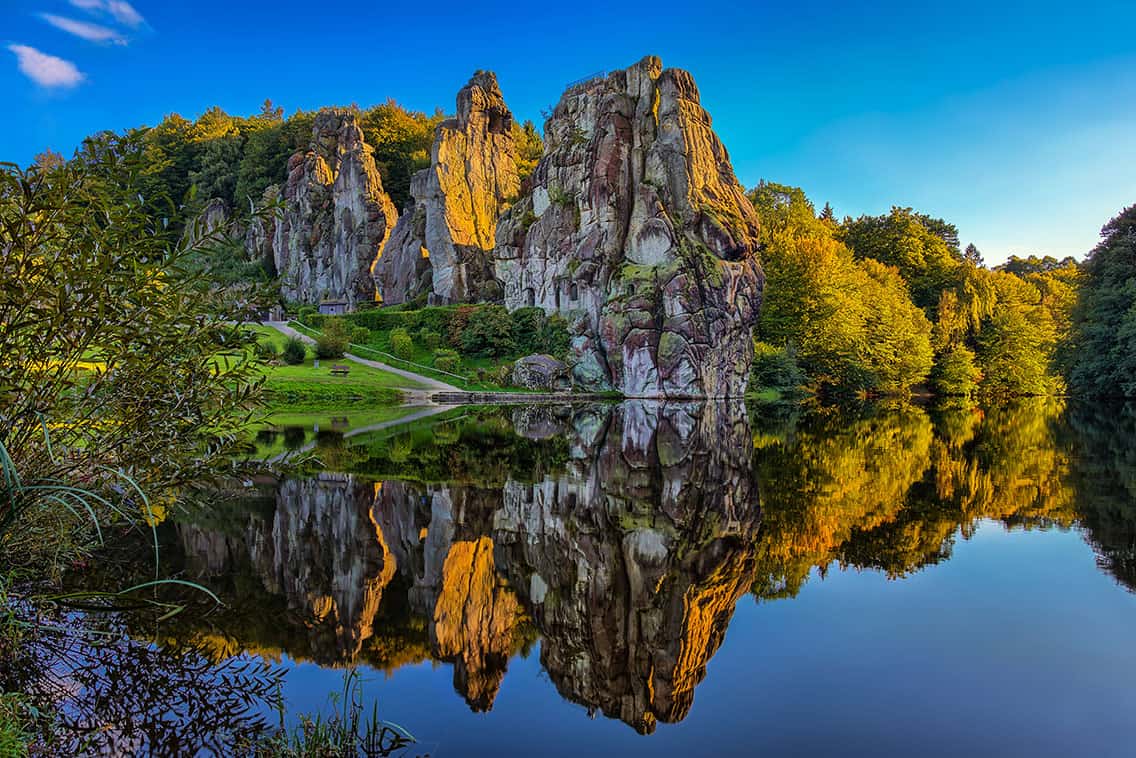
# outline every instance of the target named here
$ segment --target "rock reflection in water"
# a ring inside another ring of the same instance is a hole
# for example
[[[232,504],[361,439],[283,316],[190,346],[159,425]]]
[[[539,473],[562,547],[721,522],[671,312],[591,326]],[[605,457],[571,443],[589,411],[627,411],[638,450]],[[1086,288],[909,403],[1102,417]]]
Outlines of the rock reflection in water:
[[[755,489],[750,480],[751,438],[743,405],[636,403],[575,409],[523,408],[512,412],[518,441],[567,439],[570,455],[566,466],[530,481],[533,471],[518,471],[499,486],[460,482],[431,484],[391,479],[375,483],[357,474],[328,474],[279,484],[274,493],[270,517],[253,514],[236,537],[189,525],[180,526],[181,542],[198,577],[222,577],[242,566],[256,575],[267,594],[284,599],[292,623],[306,629],[306,649],[288,652],[324,663],[345,663],[393,646],[375,636],[382,607],[400,606],[411,619],[422,619],[430,656],[454,664],[454,686],[474,711],[491,710],[511,656],[541,635],[543,665],[564,696],[650,732],[657,720],[676,721],[686,716],[707,663],[720,644],[735,604],[753,582],[752,544],[760,521]],[[383,598],[396,587],[401,598]]]
[[[714,405],[660,405],[629,402],[609,413],[586,412],[570,420],[573,458],[566,472],[531,485],[510,480],[493,526],[503,569],[542,633],[541,662],[563,696],[629,723],[642,732],[653,731],[656,721],[673,722],[684,718],[693,703],[694,691],[722,640],[736,603],[753,582],[752,544],[759,524],[759,508],[749,474],[750,438],[743,407]]]

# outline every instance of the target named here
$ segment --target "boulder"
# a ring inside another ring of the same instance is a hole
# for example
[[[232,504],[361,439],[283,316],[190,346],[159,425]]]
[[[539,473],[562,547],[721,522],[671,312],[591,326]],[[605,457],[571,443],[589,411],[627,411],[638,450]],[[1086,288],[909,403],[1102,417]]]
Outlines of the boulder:
[[[615,388],[632,397],[739,397],[744,394],[752,357],[752,330],[759,313],[764,278],[758,258],[758,218],[732,170],[727,151],[713,131],[691,74],[677,69],[663,69],[659,59],[649,56],[630,68],[572,86],[566,91],[545,125],[545,151],[529,182],[532,187],[502,217],[496,233],[495,266],[509,309],[535,305],[567,316],[574,327],[571,366],[576,383],[591,390]]]
[[[533,390],[571,390],[571,379],[568,365],[550,355],[544,354],[535,354],[521,358],[515,362],[512,374],[512,382],[515,386]]]
[[[496,224],[508,201],[516,197],[520,190],[512,132],[513,122],[493,72],[477,71],[457,95],[457,116],[438,125],[432,149],[430,166],[412,177],[411,198],[400,217],[390,242],[375,269],[376,285],[384,304],[402,303],[426,291],[433,303],[451,303],[485,299],[495,289],[493,257]]]
[[[288,175],[282,194],[283,206],[273,229],[273,252],[275,268],[280,277],[282,296],[286,299],[312,305],[329,298],[345,300],[350,308],[375,298],[375,287],[371,271],[388,239],[398,213],[382,187],[381,178],[354,111],[339,109],[322,109],[314,120],[311,146],[306,152],[296,153],[288,162]]]

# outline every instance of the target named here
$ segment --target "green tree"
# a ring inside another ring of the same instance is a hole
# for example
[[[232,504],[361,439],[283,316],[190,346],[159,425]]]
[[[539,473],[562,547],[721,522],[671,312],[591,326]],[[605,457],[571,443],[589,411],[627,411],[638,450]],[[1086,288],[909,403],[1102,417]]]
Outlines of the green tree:
[[[384,103],[360,112],[360,121],[367,143],[374,149],[374,157],[381,174],[384,188],[398,208],[403,208],[410,196],[410,180],[414,173],[430,165],[430,152],[433,142],[435,129],[443,121],[444,115],[440,111],[431,116],[408,110],[391,99]]]
[[[925,379],[931,369],[930,322],[910,300],[905,283],[895,269],[871,259],[856,262],[848,248],[835,239],[832,225],[821,219],[800,189],[763,181],[750,195],[762,221],[764,238],[763,266],[766,276],[764,301],[757,332],[758,339],[778,349],[793,350],[799,364],[815,386],[840,393],[874,392],[901,393]]]
[[[883,216],[863,216],[844,225],[840,237],[857,259],[872,258],[880,262],[897,267],[904,279],[910,285],[912,300],[928,313],[937,303],[941,292],[955,284],[957,271],[961,263],[962,255],[958,250],[957,230],[950,224],[915,212],[910,208],[893,207],[889,215]]]
[[[189,273],[183,263],[193,251],[172,247],[138,200],[142,185],[149,179],[148,144],[142,133],[122,137],[104,136],[87,140],[76,158],[66,164],[20,170],[10,166],[0,169],[0,350],[0,440],[21,484],[7,478],[0,504],[0,531],[10,531],[40,513],[66,514],[51,488],[80,479],[108,499],[88,502],[97,518],[155,518],[146,502],[128,486],[126,495],[111,492],[128,477],[156,503],[189,484],[232,472],[259,387],[254,364],[247,359],[256,340],[238,327],[249,316],[213,288],[207,272]],[[71,498],[71,513],[83,513],[83,505]]]
[[[513,122],[512,134],[517,150],[517,169],[519,177],[523,182],[531,174],[543,154],[543,142],[531,120],[526,120],[521,126]]]
[[[1070,376],[1073,387],[1085,393],[1104,396],[1136,396],[1136,204],[1126,208],[1102,228],[1100,242],[1090,253],[1084,265],[1084,281],[1074,315],[1073,340],[1074,353]]]
[[[330,359],[343,357],[350,342],[350,328],[346,320],[340,317],[333,317],[324,322],[321,334],[316,339],[316,355],[322,359]]]

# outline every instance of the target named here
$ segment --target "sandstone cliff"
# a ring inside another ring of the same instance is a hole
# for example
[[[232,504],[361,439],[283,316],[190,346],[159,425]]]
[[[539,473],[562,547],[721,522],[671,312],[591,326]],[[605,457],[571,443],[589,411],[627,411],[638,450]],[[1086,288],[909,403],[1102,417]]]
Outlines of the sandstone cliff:
[[[282,192],[283,208],[275,222],[272,247],[275,267],[280,277],[282,297],[304,303],[317,303],[326,298],[344,299],[351,305],[374,299],[375,291],[371,270],[389,236],[398,214],[383,188],[373,157],[354,112],[326,108],[316,116],[310,150],[293,155],[288,164],[288,176]]]
[[[457,95],[457,116],[438,125],[432,149],[431,166],[412,177],[411,197],[375,270],[376,285],[385,304],[400,303],[428,291],[434,303],[447,303],[494,298],[493,252],[496,224],[508,200],[520,192],[512,130],[513,118],[504,101],[494,73],[478,71]]]
[[[761,302],[763,277],[758,259],[758,219],[734,174],[726,150],[714,133],[691,74],[677,69],[663,69],[660,60],[649,56],[630,68],[574,86],[564,94],[545,126],[545,152],[532,177],[532,191],[511,207],[496,228],[496,270],[509,309],[534,305],[572,317],[577,333],[572,343],[575,381],[588,389],[616,388],[632,397],[742,396],[752,359],[751,333]]]

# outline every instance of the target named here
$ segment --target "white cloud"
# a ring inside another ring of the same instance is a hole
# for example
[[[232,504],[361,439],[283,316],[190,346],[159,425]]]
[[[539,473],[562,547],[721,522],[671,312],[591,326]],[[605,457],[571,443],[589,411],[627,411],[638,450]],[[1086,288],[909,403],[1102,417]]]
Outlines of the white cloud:
[[[133,28],[137,28],[144,22],[144,18],[135,10],[131,4],[122,0],[108,0],[107,5],[107,9],[117,21]]]
[[[103,26],[45,13],[40,16],[49,24],[63,31],[91,42],[111,42],[122,45],[126,44],[125,38],[116,31]]]
[[[75,87],[85,79],[85,75],[71,62],[42,52],[26,45],[11,44],[7,48],[17,56],[19,70],[39,85],[48,88],[60,87],[65,88]]]
[[[123,0],[69,0],[72,6],[93,12],[106,13],[113,17],[117,22],[133,28],[138,28],[146,21],[143,17],[130,3]]]

